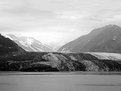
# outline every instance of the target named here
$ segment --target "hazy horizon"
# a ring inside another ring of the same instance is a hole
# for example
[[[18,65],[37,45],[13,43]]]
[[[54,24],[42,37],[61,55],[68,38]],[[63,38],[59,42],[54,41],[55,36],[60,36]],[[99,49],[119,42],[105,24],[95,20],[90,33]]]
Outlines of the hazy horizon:
[[[95,28],[110,24],[115,24],[121,26],[121,10],[120,8],[121,4],[121,0],[102,0],[104,1],[98,0],[18,0],[20,1],[12,0],[0,0],[0,33],[9,34],[20,34],[24,36],[28,36],[33,37],[37,39],[46,44],[62,45],[81,36],[82,35],[86,34]]]

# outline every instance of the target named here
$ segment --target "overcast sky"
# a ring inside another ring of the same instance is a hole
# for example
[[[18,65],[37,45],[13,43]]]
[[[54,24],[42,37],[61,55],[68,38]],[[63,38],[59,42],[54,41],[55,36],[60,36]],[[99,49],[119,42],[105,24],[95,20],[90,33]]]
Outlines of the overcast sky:
[[[16,33],[28,36],[33,36],[43,42],[48,43],[64,43],[74,39],[80,36],[89,32],[93,29],[99,27],[109,24],[114,24],[121,25],[121,0],[0,0],[0,32],[3,33]]]

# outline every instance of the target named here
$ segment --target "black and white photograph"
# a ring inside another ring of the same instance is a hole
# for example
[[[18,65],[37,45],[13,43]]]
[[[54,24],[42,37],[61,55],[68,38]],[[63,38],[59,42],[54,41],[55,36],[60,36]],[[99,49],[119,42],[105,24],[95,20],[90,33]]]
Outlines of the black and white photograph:
[[[121,91],[121,0],[0,0],[0,91]]]

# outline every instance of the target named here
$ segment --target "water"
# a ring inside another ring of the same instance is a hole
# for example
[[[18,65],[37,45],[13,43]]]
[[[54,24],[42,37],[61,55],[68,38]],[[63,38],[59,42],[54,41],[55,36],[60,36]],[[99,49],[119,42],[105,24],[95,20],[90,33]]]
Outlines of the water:
[[[67,73],[0,73],[0,91],[121,91],[121,76],[119,75],[88,75],[90,74],[86,75],[79,73],[81,74]]]

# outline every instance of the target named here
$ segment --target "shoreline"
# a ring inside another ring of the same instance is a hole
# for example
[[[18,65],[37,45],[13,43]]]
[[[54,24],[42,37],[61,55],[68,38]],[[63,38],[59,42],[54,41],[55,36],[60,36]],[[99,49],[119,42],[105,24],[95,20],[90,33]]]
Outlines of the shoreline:
[[[10,71],[0,71],[0,76],[3,75],[121,75],[121,72],[79,72],[81,71],[73,72],[24,72]]]

